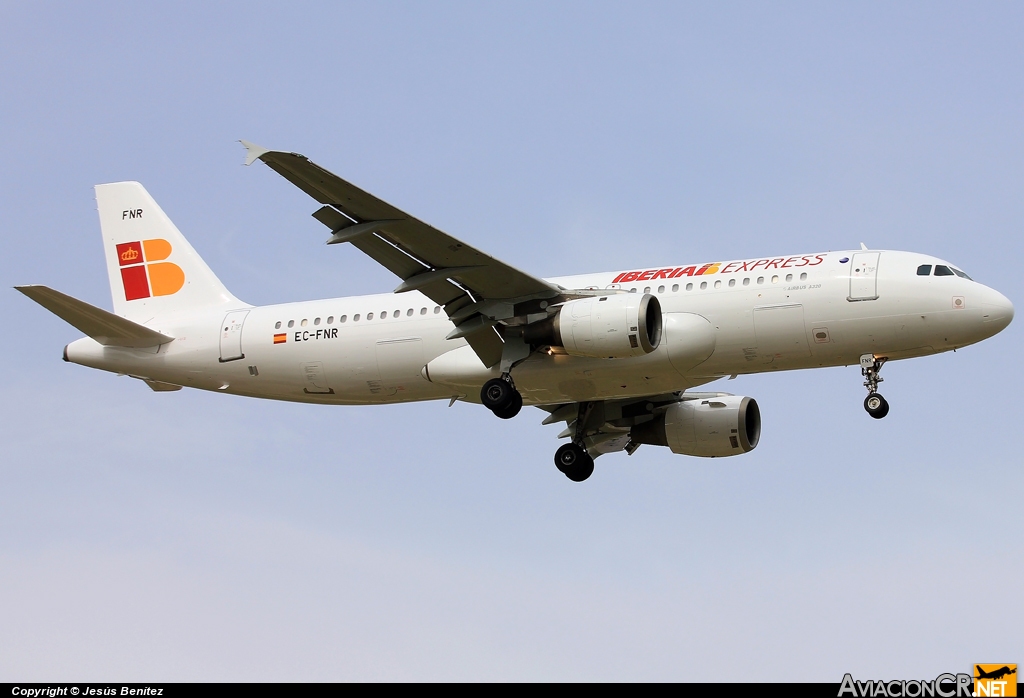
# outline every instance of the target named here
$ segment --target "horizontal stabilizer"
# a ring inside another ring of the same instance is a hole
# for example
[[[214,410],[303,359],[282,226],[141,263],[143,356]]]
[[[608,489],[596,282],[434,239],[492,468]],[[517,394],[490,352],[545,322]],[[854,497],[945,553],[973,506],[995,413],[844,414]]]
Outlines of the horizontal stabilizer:
[[[28,285],[14,287],[25,295],[101,344],[107,346],[138,348],[151,347],[170,342],[173,338],[42,285]]]

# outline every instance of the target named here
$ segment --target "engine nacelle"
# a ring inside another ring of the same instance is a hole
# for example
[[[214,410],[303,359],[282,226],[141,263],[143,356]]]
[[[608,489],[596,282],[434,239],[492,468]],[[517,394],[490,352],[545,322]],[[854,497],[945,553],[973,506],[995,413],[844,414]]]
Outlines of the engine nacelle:
[[[687,400],[671,405],[664,414],[651,421],[634,426],[630,432],[631,439],[636,443],[668,446],[673,453],[705,457],[719,457],[737,455],[753,450],[759,441],[761,426],[759,409],[754,398],[740,396],[723,396],[717,397]]]
[[[531,343],[562,347],[568,355],[597,358],[627,358],[651,353],[660,345],[663,327],[661,306],[656,296],[623,293],[573,300],[560,306],[558,313],[546,320],[526,326],[525,339]]]

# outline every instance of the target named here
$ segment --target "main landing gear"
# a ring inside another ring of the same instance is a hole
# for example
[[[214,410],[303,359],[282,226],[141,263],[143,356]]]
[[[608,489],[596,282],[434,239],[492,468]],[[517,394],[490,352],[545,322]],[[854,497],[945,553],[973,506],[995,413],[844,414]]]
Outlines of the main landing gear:
[[[581,482],[590,477],[594,470],[594,460],[581,445],[574,443],[568,443],[562,445],[556,452],[554,459],[556,467],[571,480],[575,482]]]
[[[481,402],[499,418],[510,419],[519,413],[523,405],[522,397],[508,373],[503,373],[500,377],[488,380],[481,389]],[[577,440],[571,443],[563,444],[556,452],[554,459],[556,467],[572,481],[581,482],[590,477],[594,471],[594,461],[583,446],[581,440],[582,428],[577,426]],[[584,425],[594,403],[586,403],[581,408],[580,416],[577,420],[577,424]]]
[[[878,384],[884,380],[880,375],[881,366],[886,362],[886,358],[876,358],[874,354],[865,354],[860,357],[861,372],[865,379],[864,385],[869,393],[864,402],[864,407],[870,416],[876,419],[881,419],[889,413],[889,404],[878,392]]]
[[[511,419],[519,413],[523,405],[522,397],[515,386],[509,373],[503,373],[501,377],[489,380],[484,385],[481,390],[481,403],[489,409],[498,417],[502,419]]]
[[[589,478],[594,473],[594,459],[587,451],[584,445],[584,437],[588,432],[588,425],[592,426],[592,422],[603,421],[603,411],[594,412],[599,403],[589,401],[579,403],[577,417],[573,423],[575,427],[575,433],[571,442],[563,445],[557,449],[554,459],[557,469],[574,482],[581,482]]]

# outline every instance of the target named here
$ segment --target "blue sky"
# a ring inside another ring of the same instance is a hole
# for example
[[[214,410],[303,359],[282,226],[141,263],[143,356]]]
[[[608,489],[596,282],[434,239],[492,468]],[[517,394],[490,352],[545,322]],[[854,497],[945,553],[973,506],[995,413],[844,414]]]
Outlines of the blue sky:
[[[859,678],[926,678],[986,661],[1020,661],[1024,525],[1021,502],[1019,321],[991,340],[958,352],[885,366],[890,415],[878,423],[866,416],[856,367],[740,378],[721,387],[758,399],[765,431],[756,452],[728,460],[687,459],[652,447],[599,459],[595,475],[582,487],[567,481],[551,464],[558,427],[541,427],[537,409],[504,423],[477,406],[440,403],[369,408],[281,404],[189,391],[155,395],[144,384],[59,361],[77,332],[9,288],[39,282],[110,308],[92,185],[125,179],[141,180],[234,294],[256,304],[388,291],[395,279],[349,246],[327,246],[311,200],[264,166],[243,167],[239,138],[303,154],[422,219],[532,273],[547,275],[870,246],[921,251],[948,259],[1021,305],[1024,204],[1024,10],[1017,4],[509,3],[61,4],[0,3],[0,210],[3,214],[0,309],[7,331],[0,355],[0,680],[328,680],[332,679],[839,680],[847,670]]]

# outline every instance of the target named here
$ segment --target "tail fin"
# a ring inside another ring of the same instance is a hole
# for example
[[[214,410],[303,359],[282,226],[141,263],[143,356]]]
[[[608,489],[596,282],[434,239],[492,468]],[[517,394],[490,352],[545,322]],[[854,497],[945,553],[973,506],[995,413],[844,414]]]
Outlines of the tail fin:
[[[136,181],[97,185],[95,189],[114,308],[117,314],[137,322],[144,322],[156,316],[188,309],[226,305],[244,305],[227,290],[141,184]]]

